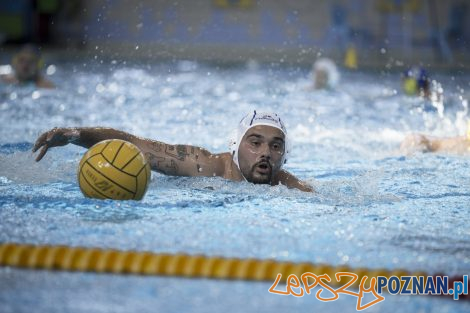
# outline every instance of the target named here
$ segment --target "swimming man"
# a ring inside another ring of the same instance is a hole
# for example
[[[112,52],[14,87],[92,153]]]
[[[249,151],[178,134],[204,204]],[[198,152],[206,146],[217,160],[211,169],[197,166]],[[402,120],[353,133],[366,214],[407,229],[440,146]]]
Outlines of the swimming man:
[[[130,142],[139,147],[149,161],[152,169],[163,174],[177,176],[216,176],[235,181],[246,181],[256,184],[282,185],[308,192],[314,191],[312,187],[288,172],[282,169],[289,153],[289,148],[286,128],[277,114],[253,111],[253,113],[247,115],[240,121],[237,132],[237,138],[231,142],[230,152],[213,154],[203,148],[187,145],[172,145],[149,139],[141,138],[125,132],[109,128],[55,128],[46,132],[39,136],[33,148],[33,152],[40,151],[35,161],[41,160],[49,148],[66,145],[70,143],[88,148],[101,141],[108,139],[120,139]]]

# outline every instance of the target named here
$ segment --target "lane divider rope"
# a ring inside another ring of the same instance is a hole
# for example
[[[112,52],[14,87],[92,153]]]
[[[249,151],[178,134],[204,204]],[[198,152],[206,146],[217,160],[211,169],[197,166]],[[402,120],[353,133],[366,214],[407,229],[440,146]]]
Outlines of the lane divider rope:
[[[270,260],[212,257],[200,255],[170,254],[77,247],[17,244],[13,243],[0,243],[0,266],[6,266],[22,268],[103,273],[172,276],[191,278],[203,278],[256,281],[267,281],[274,282],[278,274],[282,274],[284,281],[292,273],[299,277],[304,273],[308,272],[320,275],[327,274],[332,278],[331,285],[340,285],[334,278],[337,272],[348,272],[358,274],[358,279],[352,287],[357,287],[363,276],[371,277],[384,276],[388,278],[392,276],[431,276],[423,272],[411,272],[400,269],[392,270],[380,269],[352,268],[344,265],[334,266],[322,264],[285,262]],[[459,279],[450,277],[449,283]]]

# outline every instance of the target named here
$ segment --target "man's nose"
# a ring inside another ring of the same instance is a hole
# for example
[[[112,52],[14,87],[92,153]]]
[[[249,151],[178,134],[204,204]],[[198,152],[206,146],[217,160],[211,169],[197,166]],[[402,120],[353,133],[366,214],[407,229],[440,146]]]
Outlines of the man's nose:
[[[261,148],[261,155],[262,157],[271,158],[271,150],[269,145],[267,144],[263,144]]]

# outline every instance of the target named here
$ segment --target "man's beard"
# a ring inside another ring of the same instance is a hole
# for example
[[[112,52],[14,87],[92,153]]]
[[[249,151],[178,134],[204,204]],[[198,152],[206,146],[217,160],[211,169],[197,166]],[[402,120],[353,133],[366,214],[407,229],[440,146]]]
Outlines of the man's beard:
[[[267,161],[260,161],[252,166],[249,177],[246,177],[249,182],[256,184],[267,184],[271,183],[272,179],[273,171],[271,164]]]

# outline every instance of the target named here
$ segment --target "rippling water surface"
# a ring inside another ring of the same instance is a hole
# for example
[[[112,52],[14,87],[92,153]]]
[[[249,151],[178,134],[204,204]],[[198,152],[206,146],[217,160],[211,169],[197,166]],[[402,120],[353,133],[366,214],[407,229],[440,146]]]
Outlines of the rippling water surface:
[[[254,66],[221,67],[185,61],[161,64],[111,62],[104,64],[75,61],[56,64],[56,72],[49,77],[60,87],[52,91],[0,85],[0,242],[48,244],[200,254],[242,258],[248,257],[347,265],[355,267],[419,270],[457,275],[468,274],[470,270],[470,158],[462,156],[421,154],[403,157],[398,150],[400,142],[408,132],[417,131],[440,136],[464,134],[470,91],[470,75],[459,73],[434,74],[445,90],[443,103],[402,96],[399,90],[399,73],[343,73],[341,84],[336,91],[309,91],[309,74],[307,69]],[[272,187],[230,182],[219,178],[169,177],[153,173],[151,185],[143,201],[100,201],[83,198],[76,181],[76,168],[85,149],[73,146],[50,150],[41,162],[35,164],[30,148],[39,133],[56,126],[107,126],[167,142],[202,146],[214,152],[226,152],[231,133],[242,116],[253,109],[275,111],[283,117],[293,143],[293,150],[286,169],[314,185],[318,192],[312,195],[280,186]],[[0,304],[2,312],[73,312],[186,311],[198,312],[217,311],[284,311],[317,309],[355,311],[355,299],[346,295],[334,303],[321,303],[311,295],[300,299],[268,294],[269,283],[256,283],[24,271],[0,267]],[[386,296],[386,300],[369,311],[469,312],[470,304],[429,297]]]

